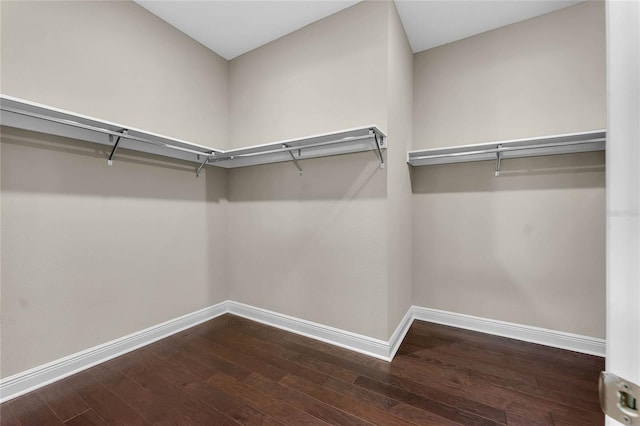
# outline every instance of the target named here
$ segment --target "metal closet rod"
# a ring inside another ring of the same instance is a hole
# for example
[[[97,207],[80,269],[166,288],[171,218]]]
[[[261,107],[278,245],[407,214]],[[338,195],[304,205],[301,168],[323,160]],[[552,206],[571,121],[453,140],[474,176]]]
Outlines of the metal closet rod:
[[[427,155],[416,157],[411,157],[411,160],[416,160],[440,158],[464,156],[469,155],[474,155],[494,153],[499,153],[509,151],[513,151],[544,148],[563,146],[568,146],[601,142],[605,142],[605,138],[596,138],[587,140],[563,142],[547,143],[524,146],[504,147],[505,146],[481,150],[460,152],[441,154]]]
[[[241,154],[234,154],[228,151],[221,154],[217,154],[212,158],[210,162],[214,162],[227,160],[240,157],[250,157],[277,153],[288,152],[310,148],[323,146],[337,144],[337,143],[354,141],[358,140],[374,138],[375,132],[372,134],[354,137],[349,137],[328,141],[296,146],[289,146],[263,151]]]
[[[40,119],[83,129],[105,134],[121,138],[164,147],[189,153],[201,156],[210,156],[214,155],[214,151],[198,151],[162,142],[147,139],[103,128],[64,119],[52,117],[32,112],[25,111],[5,106],[2,106],[1,110],[17,114]]]

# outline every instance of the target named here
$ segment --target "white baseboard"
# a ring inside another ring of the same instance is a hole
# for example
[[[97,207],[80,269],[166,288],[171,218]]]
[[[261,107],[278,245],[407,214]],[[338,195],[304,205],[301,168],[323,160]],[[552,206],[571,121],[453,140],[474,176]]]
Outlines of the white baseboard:
[[[226,313],[228,309],[226,301],[125,336],[54,361],[8,377],[0,380],[0,403],[9,400],[44,386],[141,347]]]
[[[232,301],[229,304],[229,313],[251,320],[331,344],[388,361],[391,361],[389,342],[355,333],[320,324],[267,310]]]
[[[384,360],[390,361],[412,322],[411,309],[407,314],[393,335],[389,342],[301,319],[236,302],[226,301],[123,337],[68,356],[0,380],[0,403],[9,400],[129,352],[186,329],[224,314],[229,313],[255,321]]]
[[[412,306],[414,319],[426,321],[510,338],[583,353],[604,357],[606,353],[606,341],[602,339],[525,325],[506,322],[422,307]]]
[[[414,315],[413,307],[410,307],[405,315],[390,338],[388,343],[389,347],[389,353],[388,360],[390,361],[393,359],[413,322],[415,318]]]
[[[274,312],[232,301],[226,301],[203,309],[71,355],[0,380],[0,403],[9,400],[76,373],[206,321],[227,313],[235,315],[387,361],[392,360],[410,327],[415,319],[457,327],[599,356],[605,356],[605,340],[562,332],[415,306],[411,306],[388,341],[374,338]]]

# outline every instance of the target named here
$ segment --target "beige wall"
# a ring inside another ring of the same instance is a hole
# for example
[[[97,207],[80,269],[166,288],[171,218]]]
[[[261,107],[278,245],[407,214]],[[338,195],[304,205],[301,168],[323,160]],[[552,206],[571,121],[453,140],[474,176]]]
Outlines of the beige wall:
[[[414,196],[414,304],[422,306],[603,338],[605,322],[605,223],[604,158],[602,153],[569,155],[502,161],[503,176],[493,177],[494,162],[486,162],[416,168],[412,176]],[[605,128],[604,11],[602,2],[587,2],[563,10],[423,52],[415,56],[414,81],[414,149]]]
[[[606,128],[604,2],[588,1],[565,9],[415,54],[414,103],[414,149],[420,149]]]
[[[379,169],[375,152],[302,161],[304,175],[299,177],[293,165],[287,163],[232,170],[230,174],[228,225],[229,276],[232,299],[308,320],[383,339],[388,338],[387,313],[387,171]],[[387,32],[389,5],[383,2],[363,2],[233,60],[230,64],[230,137],[232,146],[242,146],[372,124],[376,124],[386,131],[388,106],[386,96],[387,74]]]
[[[305,174],[300,178],[292,164],[275,164],[227,171],[208,168],[204,178],[194,179],[193,165],[122,150],[111,168],[105,166],[105,147],[3,127],[0,149],[1,227],[2,378],[229,298],[234,300],[381,339],[387,339],[412,304],[600,337],[604,335],[604,178],[602,153],[504,161],[504,176],[494,179],[492,162],[416,168],[411,175],[405,163],[406,149],[446,145],[604,128],[604,18],[602,4],[589,2],[412,56],[392,2],[363,2],[237,58],[229,63],[131,2],[1,2],[2,44],[2,93],[217,147],[237,147],[372,124],[389,133],[386,169],[380,170],[374,152],[301,161]]]
[[[388,337],[392,334],[412,304],[412,199],[409,167],[406,163],[406,152],[411,148],[412,130],[413,78],[413,54],[394,4],[390,2],[388,17],[388,76],[387,93],[389,109],[388,115],[389,127],[389,146],[387,152],[387,198],[386,202],[388,238],[387,258],[388,266]]]
[[[499,178],[493,177],[493,163],[487,162],[417,168],[413,173],[414,196],[414,301],[416,305],[602,338],[604,334],[605,292],[604,274],[605,240],[604,159],[602,154],[579,154],[504,161],[504,174]]]
[[[226,171],[209,170],[197,180],[190,164],[120,150],[112,167],[106,166],[105,147],[2,127],[1,160],[1,266],[2,378],[216,303],[228,298],[224,244],[226,232],[225,219]],[[131,2],[2,2],[2,93],[193,141],[220,146],[227,140],[227,62]]]
[[[387,127],[386,81],[387,77],[387,18],[388,6],[387,2],[362,2],[230,61],[230,146],[239,147],[375,124],[386,133]]]
[[[372,152],[301,161],[305,174],[300,178],[292,164],[270,165],[233,170],[230,175],[228,218],[229,281],[232,300],[374,337],[386,339],[387,325],[386,320],[387,276],[385,175],[378,167],[378,162]]]
[[[228,62],[132,2],[92,1],[70,1],[38,2],[2,1],[2,69],[0,84],[2,93],[150,131],[223,149],[227,141],[228,104]]]

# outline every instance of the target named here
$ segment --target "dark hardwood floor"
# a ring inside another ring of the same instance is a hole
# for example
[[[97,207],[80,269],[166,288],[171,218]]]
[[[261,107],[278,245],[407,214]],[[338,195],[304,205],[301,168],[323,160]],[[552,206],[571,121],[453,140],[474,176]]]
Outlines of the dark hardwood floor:
[[[238,424],[429,425],[603,425],[605,421],[598,404],[597,378],[605,363],[601,358],[419,321],[414,323],[393,362],[389,363],[233,316],[225,315],[5,403],[0,406],[1,425],[37,425],[58,424],[81,425],[195,424],[214,425]]]

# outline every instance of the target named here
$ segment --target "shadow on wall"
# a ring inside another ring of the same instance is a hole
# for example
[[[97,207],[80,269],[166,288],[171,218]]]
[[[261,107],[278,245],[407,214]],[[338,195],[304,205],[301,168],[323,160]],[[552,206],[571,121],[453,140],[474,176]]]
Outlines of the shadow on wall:
[[[595,152],[502,160],[501,166],[501,176],[494,176],[496,161],[487,161],[414,167],[411,174],[412,184],[412,192],[417,194],[436,193],[512,191],[547,189],[590,188],[604,188],[605,154],[601,152]]]
[[[280,163],[234,169],[230,170],[229,179],[229,202],[274,201],[293,201],[367,199],[382,199],[386,197],[386,170],[380,168],[380,163],[376,152],[366,152],[298,161],[304,172],[301,177],[292,163]]]
[[[217,202],[226,198],[227,170],[208,168],[198,179],[195,175],[195,163],[122,149],[117,151],[113,165],[108,167],[106,160],[110,152],[110,147],[87,142],[7,127],[1,127],[2,148],[2,191],[77,194],[110,197],[126,197],[141,198]]]

